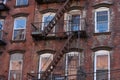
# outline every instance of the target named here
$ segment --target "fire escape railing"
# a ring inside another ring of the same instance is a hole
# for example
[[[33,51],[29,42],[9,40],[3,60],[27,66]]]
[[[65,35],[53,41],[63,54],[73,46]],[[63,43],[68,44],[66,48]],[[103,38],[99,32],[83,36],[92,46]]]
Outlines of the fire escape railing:
[[[59,23],[59,26],[58,24],[54,26],[60,27],[61,25],[64,26],[64,30],[66,31],[59,32],[61,31],[56,31],[58,30],[54,29],[55,27],[49,32],[48,36],[42,36],[43,31],[44,33],[45,25],[44,24],[48,23],[46,22],[38,22],[32,23],[32,37],[36,39],[37,41],[37,39],[41,40],[45,39],[49,37],[53,37],[53,39],[66,39],[68,36],[67,35],[72,32],[76,33],[77,36],[80,31],[81,33],[79,34],[84,33],[83,35],[80,35],[85,37],[87,35],[83,32],[86,30],[86,22],[85,18],[81,18],[79,19],[80,23],[74,23],[70,20],[64,20],[62,24]],[[77,27],[75,30],[71,28],[75,27],[73,28]]]
[[[59,3],[62,2],[60,3],[67,1],[65,0],[35,0],[38,4],[42,4],[51,3]]]
[[[45,36],[48,35],[48,34],[58,22],[64,14],[67,9],[68,11],[68,7],[69,8],[71,3],[73,2],[69,0],[67,0],[64,4],[57,12],[55,16],[48,24],[44,29],[41,34],[41,36]],[[36,25],[31,24],[34,26]]]
[[[9,10],[9,9],[4,2],[6,0],[0,0],[0,11],[5,11]]]

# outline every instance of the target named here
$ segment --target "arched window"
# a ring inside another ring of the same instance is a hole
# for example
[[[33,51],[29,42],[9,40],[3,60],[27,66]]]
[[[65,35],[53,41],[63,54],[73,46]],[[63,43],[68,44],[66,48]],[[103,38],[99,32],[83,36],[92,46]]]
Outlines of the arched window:
[[[79,10],[72,10],[67,13],[65,13],[64,18],[64,27],[65,31],[77,31],[81,30],[81,11]]]
[[[39,77],[40,79],[40,73],[41,75],[43,71],[44,72],[53,59],[53,54],[49,53],[45,53],[41,55],[40,54],[39,61],[39,74],[40,72]]]
[[[14,19],[14,27],[13,36],[13,40],[25,40],[25,36],[26,24],[26,17],[18,17]]]
[[[80,53],[78,52],[70,52],[66,54],[66,63],[65,67],[66,65],[65,70],[65,76],[67,76],[67,80],[76,80],[77,78],[77,76],[75,76],[77,73],[80,66],[80,61],[81,63],[80,58]],[[71,77],[71,75],[72,75],[72,76]]]
[[[110,15],[109,8],[103,7],[101,7],[95,10],[95,33],[108,32],[110,27]]]
[[[95,52],[94,63],[94,80],[110,80],[110,55],[109,51],[104,50],[100,50]]]
[[[42,21],[42,26],[41,30],[44,30],[46,28],[44,27],[48,27],[47,26],[52,19],[54,18],[55,14],[56,13],[50,12],[43,14]],[[55,25],[52,31],[53,32],[55,32]]]
[[[22,74],[23,60],[23,54],[19,53],[15,53],[10,55],[10,60],[9,73],[9,80],[22,80]]]

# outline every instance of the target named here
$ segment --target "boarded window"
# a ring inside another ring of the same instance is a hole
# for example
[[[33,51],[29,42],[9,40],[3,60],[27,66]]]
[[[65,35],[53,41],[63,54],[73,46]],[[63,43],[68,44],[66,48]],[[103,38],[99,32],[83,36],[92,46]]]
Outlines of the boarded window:
[[[9,80],[22,80],[22,73],[23,59],[23,54],[15,53],[17,54],[12,54],[10,60],[10,65],[9,76]]]
[[[110,73],[109,75],[110,69],[110,63],[109,52],[107,51],[102,50],[97,52],[96,51],[95,58],[95,76],[94,80],[110,80]]]

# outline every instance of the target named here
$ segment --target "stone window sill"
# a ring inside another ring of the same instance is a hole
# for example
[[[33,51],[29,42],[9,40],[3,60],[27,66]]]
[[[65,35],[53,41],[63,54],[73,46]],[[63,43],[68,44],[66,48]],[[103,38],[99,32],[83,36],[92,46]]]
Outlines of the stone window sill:
[[[18,43],[25,42],[27,40],[11,40],[11,43]]]
[[[105,35],[110,35],[112,33],[110,32],[101,32],[99,33],[93,33],[94,36]]]

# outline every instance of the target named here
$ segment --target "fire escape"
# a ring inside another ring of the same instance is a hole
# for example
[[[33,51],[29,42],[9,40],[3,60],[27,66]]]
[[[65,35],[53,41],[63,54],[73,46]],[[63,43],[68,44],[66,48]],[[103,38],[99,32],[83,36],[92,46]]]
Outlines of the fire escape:
[[[4,15],[4,12],[9,10],[9,9],[6,5],[4,0],[0,0],[0,17],[1,19],[5,17],[5,16],[2,15],[2,11]],[[3,38],[3,37],[5,34],[5,32],[3,30],[3,24],[0,23],[0,45],[3,45],[1,46],[6,45],[6,43]]]
[[[65,40],[66,38],[66,41],[64,45],[63,45],[59,51],[55,51],[57,52],[54,54],[53,60],[49,65],[45,71],[41,76],[41,79],[37,79],[39,78],[35,75],[31,73],[28,73],[28,76],[33,80],[50,80],[50,78],[49,78],[51,74],[51,73],[55,68],[56,66],[62,58],[65,52],[67,52],[69,50],[69,46],[72,45],[69,43],[72,43],[74,39],[75,38],[79,38],[75,35],[79,33],[80,34],[80,38],[86,38],[87,36],[85,29],[86,28],[84,28],[82,29],[81,30],[76,32],[77,31],[73,32],[75,31],[68,33],[70,34],[66,36],[62,36]],[[71,2],[76,0],[63,0],[61,1],[65,2],[62,7],[58,10],[55,16],[48,24],[43,31],[39,31],[39,30],[36,26],[36,25],[32,23],[32,26],[34,29],[31,35],[32,35],[32,36],[35,40],[39,40],[42,39],[47,38],[47,36],[53,28],[58,22],[64,14],[70,7],[70,5],[73,3]],[[82,19],[82,27],[84,27],[86,26],[86,22],[85,19]],[[37,3],[41,4],[42,2],[40,0],[36,0]],[[43,0],[43,4],[44,2],[44,0]],[[50,1],[48,0],[47,0],[48,2]],[[53,0],[49,0],[51,1]]]
[[[4,0],[0,0],[0,11],[6,11],[10,9],[4,4]]]

